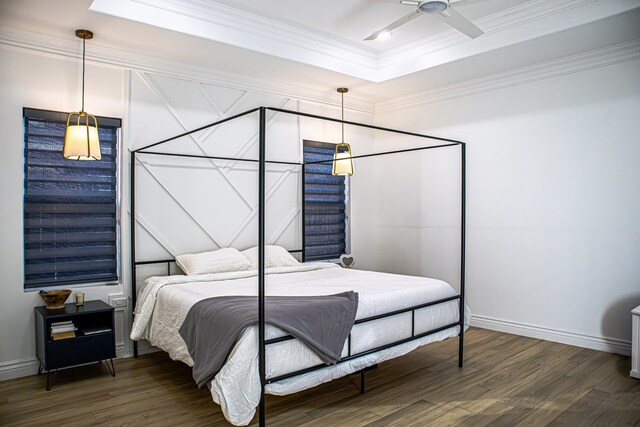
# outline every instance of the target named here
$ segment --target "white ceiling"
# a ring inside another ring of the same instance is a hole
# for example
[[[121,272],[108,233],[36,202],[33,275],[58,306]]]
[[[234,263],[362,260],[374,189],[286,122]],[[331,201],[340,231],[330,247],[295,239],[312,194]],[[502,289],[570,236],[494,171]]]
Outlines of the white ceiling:
[[[292,25],[303,27],[327,36],[349,41],[363,48],[378,52],[390,50],[449,29],[447,25],[433,17],[426,15],[411,21],[395,31],[392,38],[382,41],[364,41],[373,31],[380,29],[415,9],[415,7],[402,4],[398,1],[388,0],[326,0],[319,1],[281,0],[259,1],[251,0],[218,0],[218,2],[238,9]],[[469,19],[474,20],[525,2],[528,0],[488,0],[482,4],[472,4],[458,8],[459,12]]]
[[[376,102],[562,57],[640,38],[640,0],[488,0],[484,3],[460,7],[459,11],[472,20],[485,31],[484,35],[472,40],[429,16],[421,16],[394,32],[394,37],[387,41],[363,42],[363,38],[373,31],[406,13],[406,6],[387,3],[380,0],[217,0],[0,0],[0,42],[12,43],[28,34],[47,40],[47,46],[80,47],[73,33],[76,28],[90,28],[96,35],[88,52],[89,60],[93,52],[108,52],[111,58],[121,54],[140,63],[150,60],[184,64],[185,68],[213,69],[228,73],[331,93],[339,86],[350,87],[350,96]]]

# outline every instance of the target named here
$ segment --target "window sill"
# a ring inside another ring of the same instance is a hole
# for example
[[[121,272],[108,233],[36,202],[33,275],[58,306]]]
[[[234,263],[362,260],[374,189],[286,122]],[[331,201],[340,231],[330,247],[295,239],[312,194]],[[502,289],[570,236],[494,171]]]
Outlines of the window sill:
[[[99,286],[117,286],[123,284],[120,282],[97,282],[95,283],[78,284],[66,285],[60,285],[42,286],[35,288],[22,289],[24,293],[38,292],[43,291],[61,289],[72,289],[91,288]]]

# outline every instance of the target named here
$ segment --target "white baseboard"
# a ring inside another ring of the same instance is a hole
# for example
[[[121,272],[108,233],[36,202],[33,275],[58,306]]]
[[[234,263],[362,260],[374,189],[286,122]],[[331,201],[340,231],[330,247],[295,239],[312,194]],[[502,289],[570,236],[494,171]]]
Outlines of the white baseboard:
[[[128,352],[125,344],[119,343],[121,344],[116,344],[116,359],[131,357],[130,356]]]
[[[554,329],[528,324],[493,318],[486,316],[472,315],[471,326],[539,339],[586,348],[629,356],[631,355],[631,342],[612,338],[593,336],[564,330]]]
[[[35,375],[38,371],[39,361],[35,358],[28,359],[9,361],[0,363],[0,381],[3,381],[26,376]]]

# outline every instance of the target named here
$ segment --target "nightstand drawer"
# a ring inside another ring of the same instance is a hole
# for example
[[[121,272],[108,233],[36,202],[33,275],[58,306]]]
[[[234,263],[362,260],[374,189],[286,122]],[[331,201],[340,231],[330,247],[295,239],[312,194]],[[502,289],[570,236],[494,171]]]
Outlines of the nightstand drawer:
[[[46,343],[46,369],[48,370],[86,363],[94,362],[115,357],[114,338],[113,332],[89,336],[80,336],[75,338],[51,342]]]

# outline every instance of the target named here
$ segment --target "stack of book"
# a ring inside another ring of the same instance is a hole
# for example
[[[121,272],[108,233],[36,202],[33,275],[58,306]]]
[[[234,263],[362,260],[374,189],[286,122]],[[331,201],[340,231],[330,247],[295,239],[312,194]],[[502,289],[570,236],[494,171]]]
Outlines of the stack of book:
[[[51,336],[54,341],[63,339],[72,338],[76,336],[75,332],[77,329],[71,320],[66,321],[54,322],[51,325]]]

